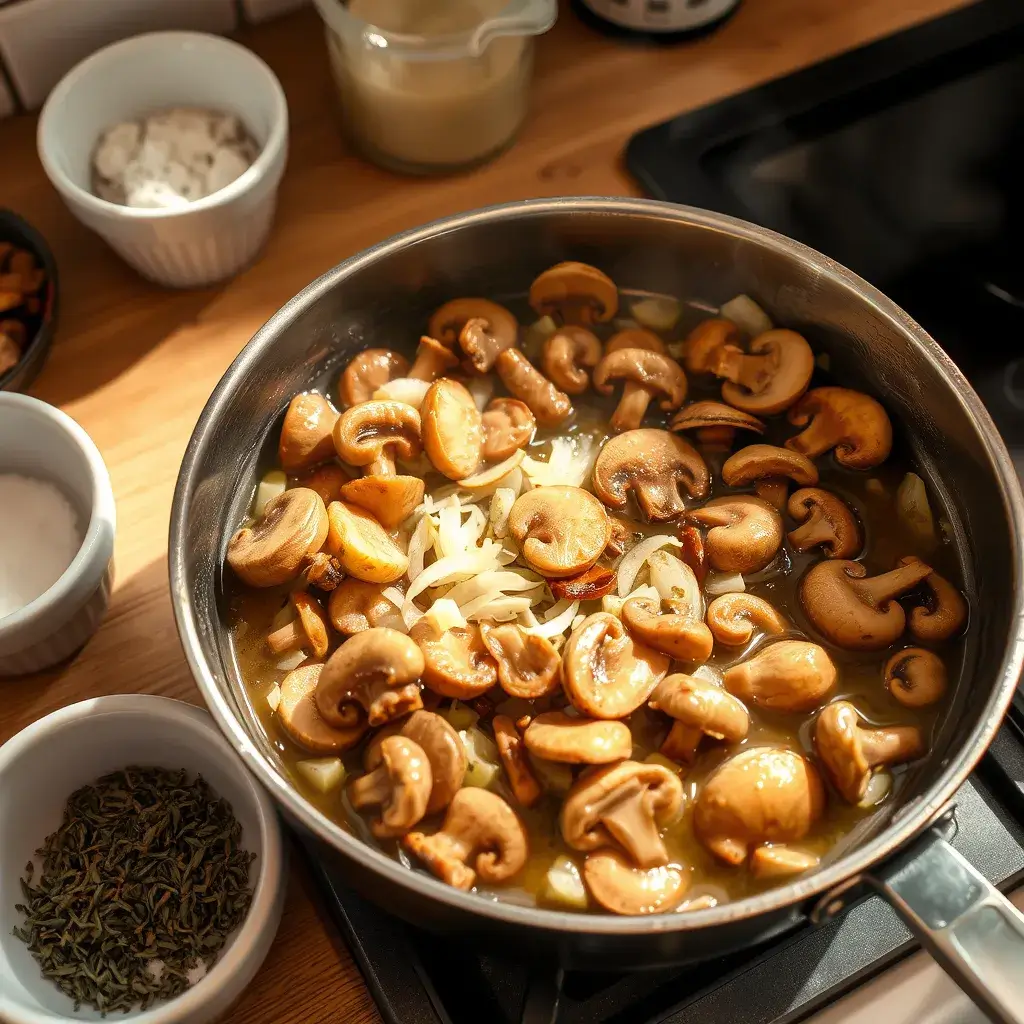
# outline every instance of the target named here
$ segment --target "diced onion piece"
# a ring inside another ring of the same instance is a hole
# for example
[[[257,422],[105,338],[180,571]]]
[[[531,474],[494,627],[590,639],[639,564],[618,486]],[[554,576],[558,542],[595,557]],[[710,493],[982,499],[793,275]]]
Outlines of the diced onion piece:
[[[470,605],[463,606],[463,611],[467,619],[493,619],[497,621],[509,621],[514,619],[526,609],[531,607],[532,601],[527,597],[510,597],[498,596],[490,600],[485,597],[471,603],[474,607],[470,610]]]
[[[266,701],[272,712],[276,713],[280,704],[281,696],[281,691],[279,685],[275,684],[273,686],[266,696]]]
[[[535,589],[544,585],[544,579],[532,579],[523,574],[508,570],[491,570],[480,574],[471,579],[456,585],[446,596],[460,606],[485,594],[506,592],[517,593]]]
[[[419,410],[431,382],[410,378],[396,378],[380,386],[373,394],[373,400],[389,400],[401,402]]]
[[[292,603],[289,600],[274,616],[270,624],[270,632],[274,632],[295,620],[297,614]]]
[[[565,763],[551,761],[528,754],[528,758],[533,772],[546,791],[557,796],[562,796],[571,788],[574,778],[571,767]]]
[[[681,304],[677,299],[667,296],[653,296],[631,303],[631,310],[636,320],[643,326],[656,331],[668,331],[678,322],[681,312]]]
[[[676,774],[682,774],[683,766],[672,760],[659,752],[652,752],[643,759],[644,763],[658,765],[666,768]]]
[[[641,326],[636,320],[630,317],[618,317],[614,319],[613,324],[616,331],[636,330]]]
[[[459,487],[472,491],[478,491],[496,487],[501,484],[515,471],[522,465],[527,458],[523,449],[517,449],[513,454],[500,462],[490,466],[486,466],[469,476],[458,481]]]
[[[536,363],[540,358],[544,342],[557,331],[559,325],[549,316],[545,315],[526,328],[523,334],[522,343],[522,349],[527,358]]]
[[[495,542],[485,541],[481,547],[452,556],[440,559],[423,570],[410,585],[402,607],[402,615],[409,629],[423,615],[414,603],[416,597],[429,588],[457,582],[482,572],[499,568],[504,564],[499,558],[501,547]]]
[[[667,345],[668,352],[676,361],[681,361],[685,358],[686,350],[686,341],[684,339],[671,342]]]
[[[469,380],[466,386],[472,396],[477,409],[482,412],[493,396],[495,387],[493,378],[489,375],[486,376],[474,377]]]
[[[380,595],[400,609],[405,601],[405,595],[396,587],[391,586],[384,588]]]
[[[340,787],[345,780],[346,770],[340,758],[323,758],[306,760],[297,762],[295,766],[299,774],[311,785],[320,792],[325,794]]]
[[[701,621],[704,615],[704,606],[700,586],[692,569],[678,557],[664,550],[658,550],[651,553],[648,559],[651,583],[662,600],[672,600],[685,602],[686,608],[685,614],[689,622]]]
[[[740,294],[722,305],[719,311],[720,317],[731,321],[743,332],[752,338],[756,337],[772,329],[773,323],[765,312],[755,301],[745,294]]]
[[[722,594],[738,592],[744,592],[746,588],[743,576],[739,573],[712,573],[705,579],[705,590],[708,595],[717,596]]]
[[[275,469],[268,472],[262,477],[257,487],[253,503],[252,512],[254,518],[262,515],[266,506],[271,500],[284,492],[287,488],[287,477],[283,471]]]
[[[718,686],[723,686],[723,674],[721,670],[709,664],[704,664],[694,669],[690,674],[692,677],[704,680]]]
[[[588,906],[588,898],[585,886],[577,865],[567,856],[559,855],[547,871],[541,897],[545,903],[571,910],[585,910]]]
[[[463,781],[464,786],[488,788],[496,782],[501,774],[499,753],[493,741],[475,725],[459,732],[467,757],[467,766]]]
[[[916,473],[906,473],[898,488],[896,498],[897,513],[902,522],[914,537],[915,541],[925,548],[933,548],[937,542],[937,537],[934,518],[930,506],[924,481]]]
[[[423,617],[432,622],[436,630],[440,633],[447,632],[450,628],[465,627],[466,621],[459,608],[458,604],[448,597],[435,601],[425,613]]]
[[[479,719],[479,714],[468,706],[456,700],[447,708],[437,712],[445,718],[454,729],[460,733],[473,727]]]
[[[646,538],[638,543],[622,557],[617,570],[617,589],[619,597],[625,597],[630,591],[642,567],[652,553],[664,547],[669,546],[681,547],[681,542],[670,535],[655,535]]]
[[[564,633],[571,625],[579,609],[579,601],[570,602],[563,599],[555,604],[548,612],[552,613],[538,626],[530,628],[524,628],[524,632],[541,637],[548,638]]]
[[[305,652],[301,650],[289,652],[285,655],[275,664],[275,668],[280,671],[292,671],[305,661],[307,656]]]
[[[570,631],[575,631],[585,621],[587,617],[585,614],[579,613],[573,619],[570,625]],[[615,600],[619,600],[616,597]]]
[[[496,538],[502,539],[508,534],[508,518],[512,507],[516,499],[516,492],[512,488],[498,487],[492,497],[489,512],[490,525]]]
[[[868,782],[864,795],[857,805],[862,808],[868,808],[876,806],[886,799],[892,790],[893,786],[893,777],[891,772],[886,769],[882,769],[873,773]]]
[[[599,451],[599,446],[595,438],[585,433],[566,437],[557,437],[551,440],[551,452],[547,461],[527,457],[522,460],[522,469],[533,486],[563,485],[580,487],[590,479]]]

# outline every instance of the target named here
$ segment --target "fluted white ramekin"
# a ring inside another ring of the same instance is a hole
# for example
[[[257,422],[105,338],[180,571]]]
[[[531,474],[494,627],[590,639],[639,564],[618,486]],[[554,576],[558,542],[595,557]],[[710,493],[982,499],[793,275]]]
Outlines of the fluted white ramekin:
[[[49,480],[63,492],[79,514],[84,540],[69,568],[45,593],[15,613],[0,618],[0,677],[36,672],[63,660],[80,648],[97,629],[109,603],[116,518],[114,497],[107,469],[95,444],[79,424],[58,409],[29,396],[0,391],[0,473],[14,473]]]
[[[275,212],[277,191],[287,158],[288,116],[286,100],[278,79],[260,58],[235,42],[199,32],[156,32],[128,38],[102,49],[73,68],[52,91],[40,115],[37,143],[42,166],[73,215],[104,238],[120,256],[146,278],[170,287],[200,287],[231,277],[255,260],[268,236]],[[164,210],[134,209],[101,199],[91,192],[91,158],[100,134],[111,125],[179,105],[237,114],[261,148],[254,164],[229,186],[184,208]]]

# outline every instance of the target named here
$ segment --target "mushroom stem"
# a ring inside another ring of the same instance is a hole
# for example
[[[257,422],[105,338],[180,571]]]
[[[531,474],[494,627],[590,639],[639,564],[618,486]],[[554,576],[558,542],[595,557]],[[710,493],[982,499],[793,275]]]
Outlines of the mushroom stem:
[[[851,580],[850,586],[861,598],[876,607],[883,605],[917,585],[931,575],[932,568],[916,560],[883,574],[867,578]]]
[[[676,720],[673,724],[665,740],[660,747],[660,753],[672,760],[691,765],[704,734],[701,728]]]
[[[458,364],[458,358],[446,346],[432,338],[425,336],[421,338],[415,359],[407,376],[413,379],[431,382],[444,373],[448,369]]]
[[[788,538],[793,547],[800,551],[807,550],[821,544],[832,543],[835,539],[835,535],[831,526],[818,505],[812,505],[809,518],[801,525],[788,534]]]
[[[760,393],[767,385],[778,368],[778,360],[774,353],[763,355],[748,355],[734,345],[724,344],[717,349],[711,364],[711,370],[717,376],[742,386],[754,394]]]
[[[697,429],[695,436],[699,444],[709,451],[721,452],[728,451],[732,446],[737,431],[734,427],[724,426],[710,426]]]
[[[788,496],[788,484],[784,478],[767,478],[757,482],[754,489],[757,496],[780,511],[785,507]]]
[[[865,761],[870,768],[887,764],[895,764],[916,759],[924,753],[924,746],[920,730],[917,726],[895,726],[881,729],[859,729],[861,749]]]
[[[627,381],[624,385],[621,399],[610,421],[610,427],[615,432],[622,432],[639,428],[653,396],[651,391],[638,383]]]
[[[295,619],[284,626],[270,633],[267,638],[267,645],[272,654],[278,655],[288,652],[302,649],[309,640],[299,620]]]
[[[608,795],[606,800],[594,805],[594,810],[609,833],[629,854],[637,866],[645,869],[665,865],[668,861],[668,855],[652,815],[644,810],[643,799],[647,788],[636,779]]]
[[[380,767],[357,778],[352,782],[349,788],[349,799],[355,809],[361,809],[365,807],[382,805],[389,800],[392,788],[389,771],[383,763]]]
[[[374,459],[367,468],[366,475],[384,477],[390,478],[396,476],[396,471],[394,455],[389,447],[381,448],[379,456]]]

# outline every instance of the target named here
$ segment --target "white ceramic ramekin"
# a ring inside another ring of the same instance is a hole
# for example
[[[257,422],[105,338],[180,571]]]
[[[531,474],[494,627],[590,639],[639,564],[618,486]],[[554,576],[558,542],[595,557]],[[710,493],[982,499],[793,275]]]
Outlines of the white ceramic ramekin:
[[[288,117],[286,100],[278,79],[262,60],[239,44],[216,36],[186,32],[157,32],[129,38],[102,49],[73,68],[52,91],[41,113],[37,133],[38,151],[45,171],[74,216],[103,237],[113,249],[145,277],[170,287],[197,287],[223,280],[242,270],[256,258],[269,233],[275,211],[277,191],[287,157]],[[206,108],[239,116],[262,149],[253,166],[227,187],[184,208],[165,210],[133,209],[103,200],[91,193],[91,158],[100,133],[110,125],[174,106]]]
[[[228,800],[242,828],[242,845],[257,856],[249,876],[254,892],[248,916],[231,938],[212,969],[181,996],[143,1012],[117,1013],[106,1019],[140,1024],[207,1024],[222,1017],[244,992],[267,955],[279,925],[285,892],[285,858],[281,831],[274,803],[248,772],[205,711],[171,699],[145,695],[119,695],[84,701],[45,716],[0,747],[0,1020],[8,1024],[59,1024],[66,1021],[100,1020],[100,1013],[85,1008],[73,1013],[73,1002],[42,976],[26,945],[11,933],[22,917],[13,907],[22,901],[19,880],[38,845],[60,825],[65,803],[72,792],[109,772],[135,764],[186,770],[207,780],[219,796]]]
[[[34,601],[11,615],[0,617],[0,677],[36,672],[71,655],[95,632],[107,608],[112,580],[112,561],[116,520],[115,501],[107,469],[95,444],[79,424],[58,409],[36,399],[12,392],[0,392],[0,473],[14,473],[49,480],[62,491],[78,512],[84,540],[75,560],[51,588]]]

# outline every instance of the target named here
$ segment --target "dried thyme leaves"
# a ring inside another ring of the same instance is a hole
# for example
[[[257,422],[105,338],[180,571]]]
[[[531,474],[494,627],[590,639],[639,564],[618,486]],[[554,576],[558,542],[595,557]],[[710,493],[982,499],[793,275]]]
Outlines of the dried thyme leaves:
[[[191,781],[186,772],[150,767],[127,767],[71,794],[62,824],[36,853],[44,865],[38,885],[32,886],[33,865],[28,864],[22,886],[25,902],[15,907],[26,919],[13,933],[27,943],[44,974],[74,1000],[76,1010],[84,1003],[105,1014],[176,997],[189,987],[189,974],[201,965],[211,966],[229,934],[243,921],[250,904],[249,867],[255,856],[239,848],[241,829],[228,802],[217,797],[201,776]]]

